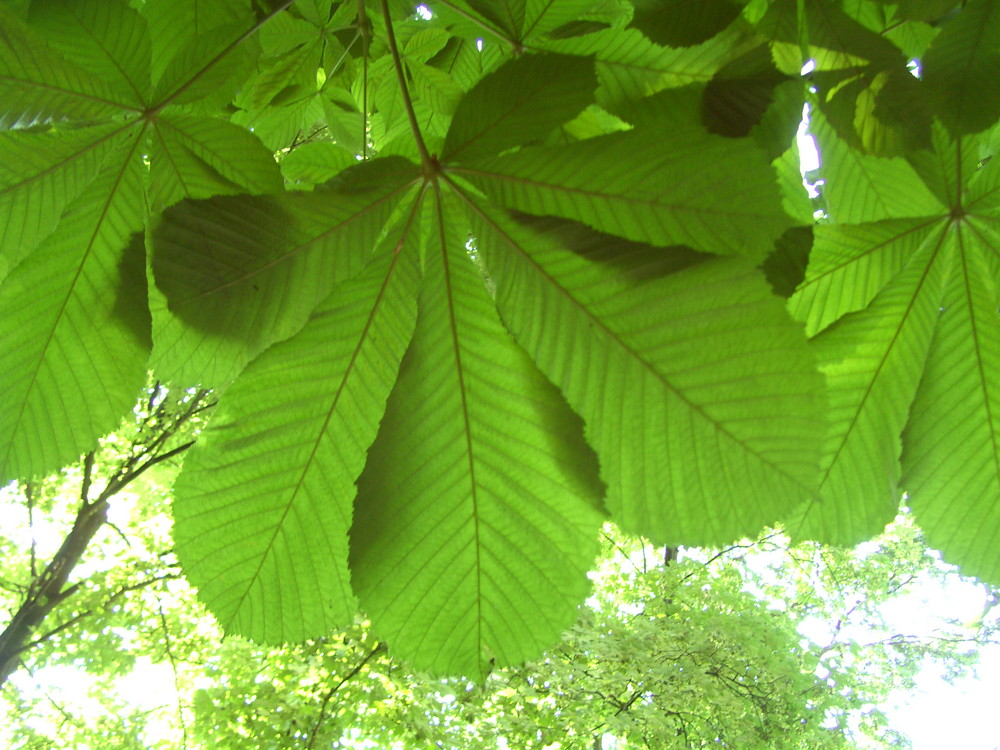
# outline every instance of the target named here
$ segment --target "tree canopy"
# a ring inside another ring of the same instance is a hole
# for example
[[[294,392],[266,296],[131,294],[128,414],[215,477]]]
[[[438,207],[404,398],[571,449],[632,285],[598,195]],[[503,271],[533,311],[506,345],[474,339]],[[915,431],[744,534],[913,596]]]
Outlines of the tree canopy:
[[[473,677],[536,656],[574,621],[605,519],[662,544],[718,545],[782,521],[794,537],[846,545],[875,536],[894,515],[904,490],[929,543],[967,573],[1000,582],[1000,253],[1000,171],[992,157],[1000,142],[1000,6],[993,0],[786,0],[638,1],[548,0],[381,2],[181,0],[0,3],[0,480],[28,479],[75,461],[129,413],[150,372],[165,383],[216,389],[217,412],[187,457],[171,503],[177,554],[187,577],[225,630],[271,645],[317,638],[367,612],[376,635],[419,670]],[[822,196],[813,203],[802,190],[794,139],[806,103],[821,157]]]
[[[224,635],[181,576],[168,532],[169,488],[178,466],[171,456],[129,480],[145,448],[167,432],[163,455],[177,455],[207,405],[196,393],[164,398],[160,389],[138,408],[139,430],[126,424],[95,453],[89,465],[0,493],[0,546],[5,562],[0,581],[0,609],[15,611],[14,624],[0,634],[0,663],[11,650],[17,624],[50,600],[43,627],[14,656],[23,667],[0,686],[0,744],[49,750],[89,747],[153,748],[292,747],[525,749],[681,748],[711,746],[767,749],[907,747],[906,728],[880,709],[891,706],[898,691],[913,692],[918,671],[932,663],[947,675],[969,675],[979,647],[997,640],[996,592],[977,623],[951,609],[919,623],[884,618],[886,611],[935,587],[963,585],[926,547],[908,515],[900,517],[877,540],[853,549],[794,543],[777,531],[718,550],[662,548],[624,537],[608,524],[602,531],[592,593],[559,643],[525,665],[494,669],[483,680],[444,679],[414,670],[391,654],[362,615],[339,631],[292,645],[267,646]],[[55,597],[38,563],[60,545],[60,530],[75,541],[95,507],[73,500],[88,482],[120,488],[106,507],[107,517],[76,566],[58,552],[52,561],[72,571],[72,588]]]

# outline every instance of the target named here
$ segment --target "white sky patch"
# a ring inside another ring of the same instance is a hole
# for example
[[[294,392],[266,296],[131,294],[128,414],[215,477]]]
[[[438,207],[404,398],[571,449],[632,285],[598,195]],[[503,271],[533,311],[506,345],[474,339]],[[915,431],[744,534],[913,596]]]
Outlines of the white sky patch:
[[[484,39],[480,38],[476,40],[476,42],[477,50],[481,52],[483,48],[484,44]]]
[[[415,10],[418,17],[423,20],[430,20],[433,18],[433,14],[431,10],[425,5],[422,4],[417,6]]]

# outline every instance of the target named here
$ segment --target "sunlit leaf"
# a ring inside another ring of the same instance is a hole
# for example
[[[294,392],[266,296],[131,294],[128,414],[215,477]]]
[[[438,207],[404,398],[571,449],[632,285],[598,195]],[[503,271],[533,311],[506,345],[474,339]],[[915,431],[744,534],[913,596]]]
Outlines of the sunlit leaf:
[[[682,249],[663,250],[603,236],[551,219],[530,220],[533,232],[498,216],[476,210],[476,234],[497,287],[497,302],[507,326],[584,419],[609,487],[609,506],[617,523],[669,543],[697,543],[735,537],[778,517],[815,492],[818,453],[824,428],[822,383],[801,331],[787,317],[760,273],[744,260],[708,258]]]
[[[597,507],[602,489],[593,453],[583,440],[583,423],[502,326],[482,279],[443,208],[439,207],[429,236],[424,281],[420,291],[416,329],[358,487],[358,502],[352,534],[351,566],[354,585],[375,626],[416,668],[479,678],[496,665],[522,661],[568,626],[588,586],[584,574],[596,552]]]
[[[185,463],[185,471],[176,488],[174,535],[180,557],[199,593],[227,629],[272,644],[319,636],[350,621],[356,606],[347,568],[347,547],[356,478],[360,473],[413,325],[417,272],[412,251],[400,255],[384,251],[359,278],[341,283],[296,336],[273,347],[256,360],[224,396],[211,426]]]

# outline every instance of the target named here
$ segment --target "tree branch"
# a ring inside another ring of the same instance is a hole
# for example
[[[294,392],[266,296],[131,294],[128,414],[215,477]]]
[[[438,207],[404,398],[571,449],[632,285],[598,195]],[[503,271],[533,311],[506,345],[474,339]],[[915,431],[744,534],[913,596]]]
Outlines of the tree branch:
[[[309,742],[307,748],[311,749],[314,748],[318,733],[325,718],[326,710],[330,700],[336,692],[340,689],[350,680],[355,677],[368,662],[379,653],[387,650],[386,645],[380,641],[339,683],[328,691],[324,697],[321,707],[319,717],[310,734]]]
[[[0,689],[17,668],[23,652],[45,641],[87,615],[89,611],[76,616],[40,638],[30,639],[55,607],[78,591],[79,585],[66,586],[71,574],[99,529],[107,522],[107,511],[111,498],[151,467],[185,451],[193,445],[193,440],[163,453],[156,453],[179,428],[207,406],[204,401],[209,392],[202,390],[193,397],[185,410],[160,431],[150,444],[125,460],[96,499],[89,501],[96,457],[93,451],[85,455],[80,493],[81,503],[72,527],[58,550],[40,575],[35,576],[21,604],[0,636]],[[154,415],[150,415],[141,427],[132,447],[140,444],[143,429]],[[162,403],[154,414],[162,416]]]

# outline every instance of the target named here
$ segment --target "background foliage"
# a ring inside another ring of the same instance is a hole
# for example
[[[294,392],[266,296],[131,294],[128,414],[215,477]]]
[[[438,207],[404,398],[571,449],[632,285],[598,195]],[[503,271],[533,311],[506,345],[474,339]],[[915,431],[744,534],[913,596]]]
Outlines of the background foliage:
[[[86,453],[128,413],[150,370],[163,381],[217,389],[216,415],[188,457],[171,505],[178,561],[225,631],[273,644],[322,637],[365,611],[378,638],[420,670],[477,677],[537,655],[574,621],[604,519],[665,544],[722,544],[782,520],[795,538],[846,544],[873,537],[893,518],[904,489],[929,542],[969,573],[1000,581],[1000,451],[996,423],[1000,343],[997,252],[1000,11],[995,1],[760,0],[693,4],[582,0],[484,2],[297,2],[39,0],[0,4],[0,474],[4,480],[42,476]],[[812,205],[801,189],[793,140],[806,103],[822,157],[820,202]]]
[[[778,531],[719,550],[664,550],[605,527],[591,595],[560,643],[526,665],[494,669],[483,681],[435,678],[392,656],[361,616],[342,631],[298,644],[268,647],[224,635],[182,578],[170,545],[167,490],[178,465],[170,459],[156,464],[111,500],[108,520],[73,573],[76,589],[53,608],[38,640],[18,656],[23,666],[0,692],[0,742],[27,748],[132,747],[136,748],[301,747],[497,748],[500,740],[516,748],[690,748],[709,743],[742,748],[906,747],[909,741],[881,710],[912,690],[919,670],[937,667],[951,678],[970,674],[980,647],[997,641],[997,611],[990,607],[977,622],[963,622],[944,612],[922,624],[884,618],[892,606],[919,598],[928,587],[968,586],[930,553],[908,515],[898,518],[879,539],[855,550],[792,543]],[[0,606],[16,609],[34,579],[32,557],[45,558],[74,523],[72,499],[83,481],[80,471],[68,470],[34,489],[35,504],[10,489],[2,494],[4,568],[0,586]],[[95,476],[107,476],[132,447],[127,427],[105,441],[94,463]]]

